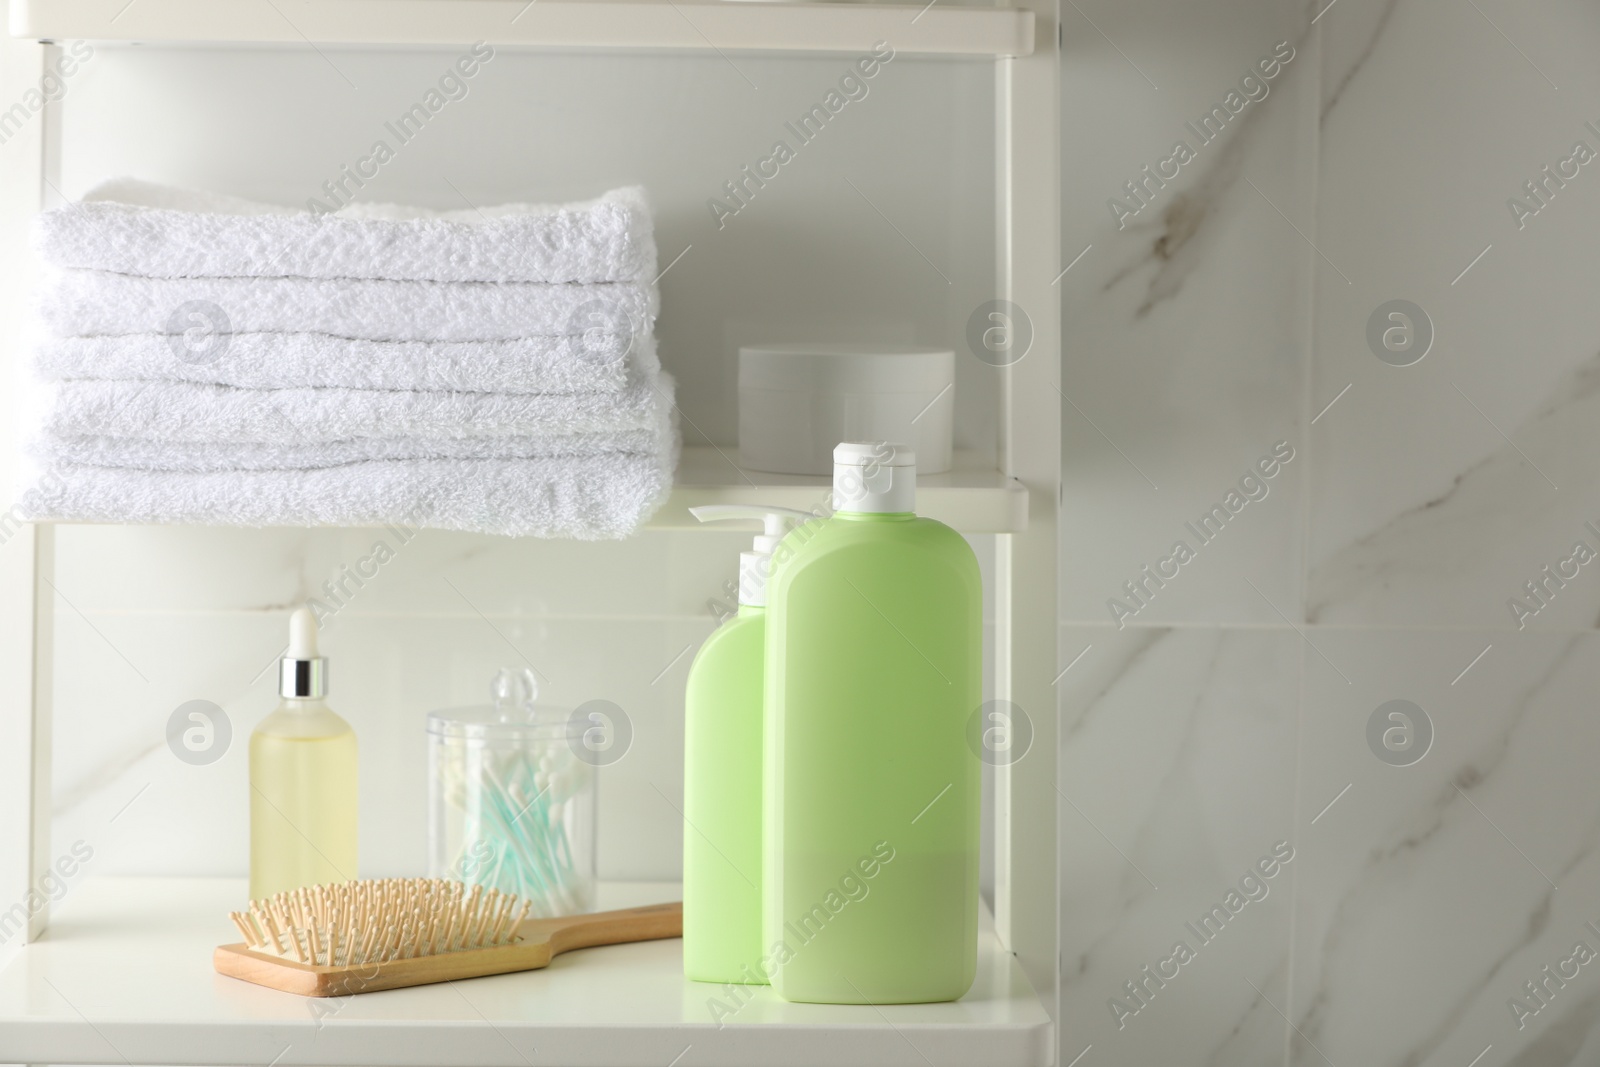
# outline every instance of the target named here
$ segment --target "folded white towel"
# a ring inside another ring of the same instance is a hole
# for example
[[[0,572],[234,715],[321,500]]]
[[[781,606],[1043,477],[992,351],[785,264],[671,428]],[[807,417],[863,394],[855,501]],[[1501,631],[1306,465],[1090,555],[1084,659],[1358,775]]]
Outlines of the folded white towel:
[[[81,380],[40,384],[30,395],[38,430],[61,437],[104,436],[176,443],[214,442],[304,444],[364,437],[454,438],[570,435],[658,428],[672,407],[673,379],[664,373],[651,378],[637,377],[619,392],[585,394],[515,394],[303,388],[261,390],[182,382]]]
[[[364,462],[320,470],[205,473],[142,471],[61,464],[35,476],[43,520],[257,526],[373,526],[395,523],[431,528],[550,538],[615,539],[630,535],[659,507],[670,490],[675,453],[654,456],[615,453],[575,458]]]
[[[266,389],[297,386],[521,393],[566,393],[621,390],[630,370],[647,376],[660,370],[654,338],[648,333],[635,339],[630,354],[627,335],[597,331],[587,336],[535,337],[519,340],[446,342],[353,340],[319,333],[242,333],[219,336],[211,349],[200,343],[188,348],[182,335],[152,334],[41,339],[34,347],[35,372],[44,379],[172,380]]]
[[[35,239],[43,260],[51,264],[157,277],[239,276],[243,277],[374,278],[399,280],[565,282],[647,281],[655,275],[656,253],[649,211],[639,188],[617,189],[595,200],[565,204],[510,204],[443,212],[391,205],[352,203],[334,214],[314,215],[306,210],[181,189],[121,178],[93,188],[82,200],[41,214]]]
[[[366,438],[294,444],[243,442],[197,444],[88,435],[71,437],[43,433],[31,443],[29,452],[42,465],[72,464],[125,469],[194,472],[281,470],[310,470],[370,461],[523,459],[584,457],[613,452],[653,456],[668,451],[672,439],[669,419],[657,429],[535,437],[459,438]]]
[[[350,338],[383,341],[429,340],[452,341],[512,340],[536,336],[573,336],[592,332],[646,334],[653,329],[656,289],[631,282],[584,285],[287,278],[222,278],[156,279],[91,270],[47,270],[39,295],[39,313],[48,330],[61,337],[200,331],[199,357],[211,355],[216,334],[247,332],[315,332]]]

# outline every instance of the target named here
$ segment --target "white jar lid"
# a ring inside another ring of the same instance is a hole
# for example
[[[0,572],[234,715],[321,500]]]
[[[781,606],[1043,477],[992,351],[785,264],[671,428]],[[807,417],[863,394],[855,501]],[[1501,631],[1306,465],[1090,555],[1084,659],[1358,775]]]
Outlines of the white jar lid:
[[[912,345],[838,343],[802,344],[757,345],[740,347],[739,384],[740,389],[796,390],[836,393],[939,392],[954,381],[954,350]]]

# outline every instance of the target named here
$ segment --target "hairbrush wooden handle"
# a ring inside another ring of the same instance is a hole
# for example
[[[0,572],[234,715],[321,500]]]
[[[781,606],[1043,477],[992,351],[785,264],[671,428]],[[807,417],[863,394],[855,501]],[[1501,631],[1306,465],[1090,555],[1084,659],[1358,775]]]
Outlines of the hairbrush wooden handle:
[[[520,932],[530,940],[547,939],[552,956],[571,950],[597,946],[680,937],[682,933],[682,902],[673,902],[598,913],[525,921]]]
[[[606,912],[545,919],[526,920],[516,927],[517,941],[508,944],[335,967],[301,962],[239,944],[219,946],[214,953],[214,966],[218,973],[303,996],[330,997],[536,969],[547,966],[555,955],[580,948],[680,937],[682,929],[682,903],[674,902]]]

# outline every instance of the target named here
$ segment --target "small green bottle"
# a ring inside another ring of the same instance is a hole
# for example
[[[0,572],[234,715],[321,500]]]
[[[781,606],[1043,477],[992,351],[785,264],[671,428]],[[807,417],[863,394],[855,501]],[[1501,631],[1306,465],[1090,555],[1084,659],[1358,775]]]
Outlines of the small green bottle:
[[[763,691],[766,586],[771,554],[791,526],[812,516],[790,509],[718,504],[690,509],[698,520],[753,519],[764,522],[764,533],[755,538],[752,550],[741,554],[738,612],[705,640],[689,671],[686,693],[683,896],[683,954],[685,975],[692,980],[719,983],[766,984],[761,964],[761,842]]]
[[[791,533],[775,555],[768,590],[766,669],[764,932],[773,989],[789,1001],[872,1004],[949,1001],[965,995],[976,974],[980,762],[966,744],[966,725],[981,703],[982,588],[976,557],[963,537],[947,525],[914,515],[915,457],[909,447],[880,443],[842,443],[835,451],[834,516]]]

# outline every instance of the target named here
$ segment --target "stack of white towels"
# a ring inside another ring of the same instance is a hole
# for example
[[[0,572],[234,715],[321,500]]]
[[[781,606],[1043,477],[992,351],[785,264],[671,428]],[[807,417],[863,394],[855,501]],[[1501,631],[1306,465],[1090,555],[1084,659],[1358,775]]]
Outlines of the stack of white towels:
[[[39,390],[29,449],[48,519],[262,525],[405,525],[528,536],[593,539],[625,537],[647,520],[669,491],[678,450],[671,377],[661,372],[654,341],[656,252],[650,216],[639,189],[616,190],[594,201],[560,205],[519,204],[446,212],[359,203],[326,215],[120,179],[41,216],[36,243],[47,268],[39,308],[42,331],[34,347]]]

